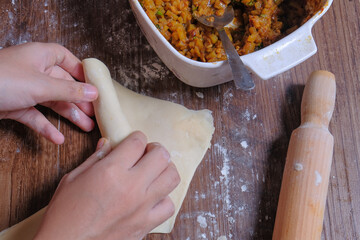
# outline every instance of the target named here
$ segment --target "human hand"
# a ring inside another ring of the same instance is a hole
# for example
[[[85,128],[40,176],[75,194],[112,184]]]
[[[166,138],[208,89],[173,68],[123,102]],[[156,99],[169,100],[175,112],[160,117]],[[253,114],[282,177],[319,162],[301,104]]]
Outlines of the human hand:
[[[99,141],[97,151],[76,169],[63,177],[54,196],[49,205],[35,240],[49,239],[56,240],[73,240],[85,240],[89,239],[114,240],[124,239],[129,240],[137,240],[142,238],[149,232],[174,214],[175,207],[168,195],[178,184],[180,180],[176,167],[169,159],[169,153],[161,145],[153,143],[146,144],[146,137],[140,132],[135,132],[120,143],[114,150],[110,152],[110,145],[108,141],[101,147],[103,139]]]
[[[74,56],[69,50],[57,44],[51,43],[27,43],[0,50],[0,119],[12,119],[20,122],[28,126],[48,139],[57,144],[63,143],[65,137],[49,121],[41,112],[37,110],[34,106],[38,104],[48,107],[69,120],[85,131],[89,131],[93,129],[94,123],[89,116],[93,115],[93,108],[91,102],[97,98],[97,89],[92,85],[75,81],[74,78],[83,82],[84,80],[82,65],[79,59]]]

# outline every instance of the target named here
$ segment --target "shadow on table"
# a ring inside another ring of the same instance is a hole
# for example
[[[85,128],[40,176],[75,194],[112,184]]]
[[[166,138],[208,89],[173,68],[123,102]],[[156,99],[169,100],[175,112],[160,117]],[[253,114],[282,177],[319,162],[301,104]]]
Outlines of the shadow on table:
[[[13,120],[6,119],[0,121],[0,143],[4,146],[0,151],[0,162],[4,168],[11,171],[11,179],[6,179],[6,181],[11,181],[11,196],[12,194],[15,202],[11,202],[11,217],[8,222],[10,226],[26,218],[48,204],[54,193],[59,182],[63,175],[77,166],[87,158],[93,151],[99,138],[98,128],[91,133],[87,133],[94,143],[93,145],[85,144],[85,148],[77,151],[69,151],[73,144],[77,140],[71,140],[71,136],[65,134],[66,140],[64,144],[60,146],[62,154],[69,154],[68,158],[63,156],[59,162],[59,147],[48,140],[28,127],[20,123]],[[59,116],[51,110],[40,106],[36,107],[55,125]],[[68,120],[61,118],[62,126],[69,125],[72,131],[83,132]],[[68,127],[63,127],[59,130],[63,131]],[[70,154],[73,152],[74,159]],[[85,156],[80,158],[77,156]],[[75,144],[74,148],[78,147]]]
[[[260,240],[271,239],[275,221],[276,212],[280,191],[281,183],[289,141],[292,131],[296,129],[300,124],[300,115],[301,97],[304,89],[304,85],[291,85],[286,91],[285,101],[282,102],[282,119],[283,131],[281,135],[277,140],[273,142],[268,152],[267,168],[265,174],[265,179],[264,188],[260,200],[258,211],[258,220],[255,224],[255,231],[252,239]]]

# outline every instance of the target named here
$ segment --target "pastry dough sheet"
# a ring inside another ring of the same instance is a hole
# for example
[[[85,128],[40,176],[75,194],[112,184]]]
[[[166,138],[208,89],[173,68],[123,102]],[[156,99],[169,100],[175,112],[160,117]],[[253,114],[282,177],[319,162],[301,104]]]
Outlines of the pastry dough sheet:
[[[213,118],[209,110],[202,110],[198,111],[190,110],[181,105],[170,102],[141,95],[131,91],[122,86],[111,78],[109,71],[103,63],[96,59],[85,59],[83,62],[86,81],[96,86],[99,91],[99,97],[94,103],[96,118],[103,137],[107,137],[115,145],[119,143],[122,139],[118,138],[119,134],[114,135],[114,132],[120,132],[124,137],[133,131],[140,130],[148,137],[148,142],[160,142],[169,152],[172,160],[176,166],[182,180],[178,186],[170,195],[175,205],[175,214],[168,220],[153,230],[152,232],[163,233],[167,233],[171,232],[182,203],[186,195],[188,188],[196,169],[202,160],[207,150],[210,146],[211,139],[214,131]],[[117,100],[114,96],[113,89],[115,89]],[[115,116],[113,112],[122,113]]]

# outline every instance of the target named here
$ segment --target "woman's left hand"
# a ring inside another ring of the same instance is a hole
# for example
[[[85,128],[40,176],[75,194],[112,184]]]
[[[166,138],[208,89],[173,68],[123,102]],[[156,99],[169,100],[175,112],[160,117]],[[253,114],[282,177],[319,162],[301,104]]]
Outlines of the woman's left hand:
[[[81,61],[68,50],[60,45],[53,43],[27,43],[0,50],[0,119],[12,119],[25,124],[51,141],[57,144],[62,144],[64,141],[64,137],[55,126],[53,126],[45,116],[34,107],[38,104],[48,107],[69,120],[86,132],[93,129],[94,123],[90,117],[94,114],[93,108],[91,102],[97,98],[98,94],[97,90],[94,86],[84,83],[84,76]]]

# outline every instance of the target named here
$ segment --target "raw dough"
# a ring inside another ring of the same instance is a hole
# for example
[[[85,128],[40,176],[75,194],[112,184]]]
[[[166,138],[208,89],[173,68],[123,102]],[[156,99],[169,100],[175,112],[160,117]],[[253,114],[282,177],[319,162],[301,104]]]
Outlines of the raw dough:
[[[182,106],[174,103],[144,96],[133,92],[125,88],[111,78],[109,71],[103,63],[96,59],[85,59],[83,62],[86,81],[96,86],[99,91],[99,98],[95,101],[94,105],[96,117],[102,135],[110,140],[114,146],[117,144],[125,137],[133,131],[138,130],[144,132],[147,137],[149,142],[158,142],[164,145],[168,150],[171,156],[171,160],[175,163],[181,178],[181,184],[169,195],[175,204],[176,210],[174,216],[158,227],[151,232],[166,233],[171,232],[178,212],[185,197],[188,188],[196,169],[210,145],[211,138],[214,131],[213,120],[210,110],[205,110],[197,111],[189,110]],[[117,100],[114,96],[114,88],[117,94]]]
[[[46,209],[46,207],[45,207],[26,219],[15,225],[7,229],[6,229],[0,233],[0,240],[32,240],[37,232]]]
[[[153,230],[152,233],[169,233],[172,229],[192,178],[196,169],[210,145],[211,138],[214,131],[213,120],[210,110],[193,111],[177,104],[144,96],[133,92],[125,88],[111,78],[110,74],[107,68],[103,63],[96,59],[85,59],[83,62],[86,79],[86,81],[96,86],[99,91],[99,98],[94,104],[96,117],[102,136],[107,137],[114,146],[133,131],[138,130],[143,132],[147,135],[149,142],[159,142],[167,148],[171,155],[171,159],[175,164],[181,177],[181,182],[177,188],[169,195],[174,202],[176,209],[174,216]],[[8,229],[0,233],[0,240],[31,240],[39,227],[45,208],[30,217]]]

